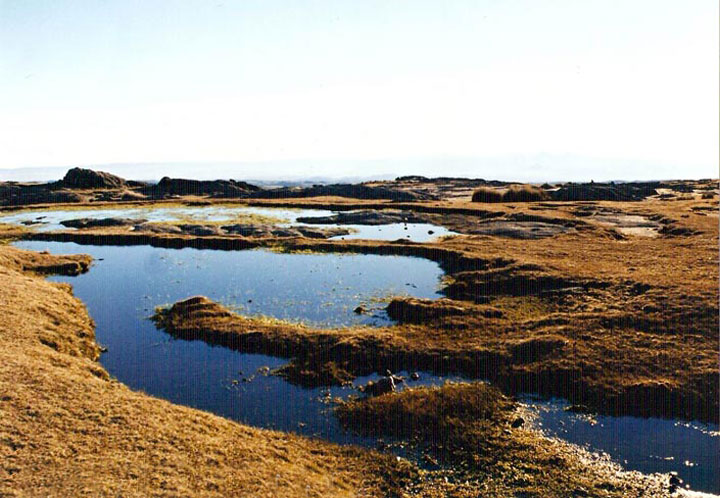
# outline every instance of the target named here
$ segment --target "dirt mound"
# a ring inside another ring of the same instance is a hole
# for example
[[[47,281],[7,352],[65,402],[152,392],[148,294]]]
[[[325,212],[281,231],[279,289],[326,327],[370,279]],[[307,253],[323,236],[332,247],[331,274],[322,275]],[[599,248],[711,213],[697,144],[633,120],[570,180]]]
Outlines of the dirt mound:
[[[512,185],[503,195],[503,202],[532,202],[548,200],[549,196],[543,189],[530,185]]]
[[[72,189],[114,189],[121,188],[126,186],[126,181],[119,177],[106,172],[98,171],[76,167],[69,170],[63,179],[58,182],[60,186]]]
[[[177,302],[168,309],[164,310],[156,315],[156,321],[162,326],[166,328],[171,328],[179,323],[186,324],[188,320],[231,317],[232,315],[228,309],[204,296],[197,295]]]
[[[472,195],[472,202],[495,203],[502,202],[503,196],[502,192],[496,189],[487,187],[481,187],[474,191]]]

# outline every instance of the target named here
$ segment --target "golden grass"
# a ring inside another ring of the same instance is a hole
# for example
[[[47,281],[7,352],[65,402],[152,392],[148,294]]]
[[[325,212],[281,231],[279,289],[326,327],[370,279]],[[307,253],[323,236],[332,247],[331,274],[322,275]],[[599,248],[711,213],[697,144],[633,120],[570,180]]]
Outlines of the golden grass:
[[[488,187],[480,187],[473,192],[472,197],[472,202],[483,202],[487,203],[502,202],[503,196],[502,192],[497,189]]]
[[[512,185],[503,192],[495,188],[485,187],[481,187],[475,190],[472,195],[472,202],[493,203],[531,202],[547,200],[551,197],[541,188],[530,185]]]
[[[436,461],[453,469],[447,473],[453,481],[469,483],[456,490],[456,496],[515,496],[528,494],[534,496],[661,496],[668,495],[666,486],[658,478],[644,476],[635,472],[623,472],[618,466],[591,456],[578,448],[546,437],[529,427],[528,415],[495,388],[483,383],[447,383],[441,387],[419,387],[371,398],[338,403],[336,412],[343,424],[365,434],[388,436],[411,441],[424,452],[427,460]]]

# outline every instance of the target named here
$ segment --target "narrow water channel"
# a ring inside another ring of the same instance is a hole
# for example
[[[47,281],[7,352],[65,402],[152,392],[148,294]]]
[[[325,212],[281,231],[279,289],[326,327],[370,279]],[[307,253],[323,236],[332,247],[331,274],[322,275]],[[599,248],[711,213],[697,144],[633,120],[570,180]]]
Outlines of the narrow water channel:
[[[178,403],[202,409],[254,426],[292,431],[341,443],[374,444],[372,440],[343,431],[329,408],[328,397],[346,397],[356,392],[352,388],[304,389],[266,372],[284,364],[288,360],[261,355],[245,354],[197,341],[176,340],[161,331],[148,319],[156,306],[169,304],[199,293],[248,315],[260,314],[325,327],[356,325],[385,325],[391,323],[384,311],[384,298],[393,295],[408,295],[424,298],[438,298],[442,271],[436,263],[418,258],[394,256],[317,254],[280,254],[263,250],[225,251],[185,249],[177,250],[141,246],[123,247],[79,245],[72,243],[25,241],[14,244],[21,248],[58,254],[87,253],[96,258],[90,272],[76,277],[53,277],[49,279],[73,284],[75,295],[85,302],[97,326],[97,341],[109,349],[100,360],[109,373],[130,387]],[[527,398],[523,401],[538,412],[538,424],[548,434],[609,455],[626,468],[650,473],[675,471],[693,490],[720,493],[720,437],[717,426],[630,417],[586,417],[566,412],[562,403]],[[424,373],[418,384],[439,385],[447,379]],[[370,310],[361,316],[352,312],[360,303]],[[357,379],[358,386],[371,378]]]

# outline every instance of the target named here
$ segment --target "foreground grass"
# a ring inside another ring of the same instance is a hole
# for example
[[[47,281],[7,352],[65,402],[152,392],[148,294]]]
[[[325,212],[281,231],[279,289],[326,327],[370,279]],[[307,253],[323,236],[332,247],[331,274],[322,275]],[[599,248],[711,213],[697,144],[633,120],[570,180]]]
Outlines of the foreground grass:
[[[376,397],[339,403],[336,413],[344,425],[366,435],[387,436],[411,441],[425,452],[425,459],[451,470],[437,471],[456,484],[455,496],[664,496],[668,488],[660,479],[633,472],[625,472],[610,462],[590,455],[574,446],[547,438],[528,427],[512,401],[495,388],[483,383],[447,383],[441,387],[424,387],[409,389]]]

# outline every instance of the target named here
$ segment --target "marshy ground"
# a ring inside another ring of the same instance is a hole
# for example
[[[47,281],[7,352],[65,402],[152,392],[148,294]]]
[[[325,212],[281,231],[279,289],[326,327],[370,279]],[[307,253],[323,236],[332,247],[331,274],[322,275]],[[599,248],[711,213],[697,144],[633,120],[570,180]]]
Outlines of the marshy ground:
[[[0,404],[1,493],[13,494],[140,494],[274,495],[565,496],[654,496],[672,492],[667,476],[641,476],[566,443],[547,438],[535,429],[513,396],[523,392],[565,398],[579,412],[718,422],[718,226],[716,182],[670,182],[645,188],[614,190],[609,186],[588,186],[581,195],[619,197],[624,200],[573,201],[579,188],[548,186],[541,198],[525,202],[504,202],[507,185],[467,180],[410,178],[353,188],[328,188],[316,198],[297,191],[262,195],[240,184],[205,185],[207,192],[185,191],[185,184],[166,182],[162,188],[121,184],[117,188],[77,190],[64,185],[60,191],[78,192],[75,204],[45,205],[51,211],[102,207],[112,215],[94,219],[128,219],[133,222],[74,223],[75,227],[36,231],[32,225],[3,224],[2,238],[79,244],[235,250],[257,248],[286,252],[413,256],[434,261],[446,272],[441,299],[398,296],[381,305],[393,323],[324,328],[256,318],[203,297],[183,299],[157,312],[157,324],[173,336],[290,360],[276,372],[291,383],[309,387],[339,385],[373,373],[421,371],[487,381],[418,388],[340,402],[336,416],[346,427],[365,435],[400,439],[418,447],[429,465],[379,452],[253,428],[139,393],[112,379],[97,361],[100,350],[94,339],[94,324],[68,285],[47,282],[42,275],[83,273],[92,265],[89,256],[55,256],[0,245],[4,320]],[[321,231],[273,233],[278,223],[264,211],[244,218],[155,220],[154,224],[180,230],[143,229],[142,216],[121,214],[141,207],[241,207],[321,210],[326,218],[290,220]],[[372,226],[396,223],[401,235],[392,240],[340,239],[330,233],[344,224]],[[456,235],[413,240],[402,233],[411,224],[441,228]],[[493,202],[471,202],[472,191],[482,185],[501,193]],[[36,221],[39,205],[22,206]],[[18,224],[23,212],[11,211]],[[228,200],[228,192],[244,192]]]

